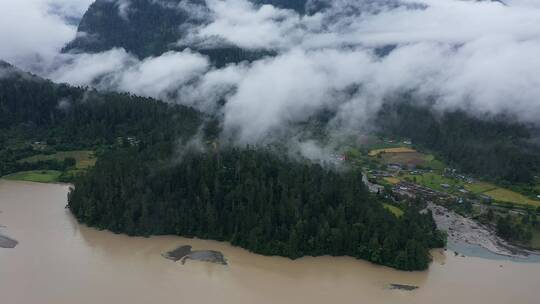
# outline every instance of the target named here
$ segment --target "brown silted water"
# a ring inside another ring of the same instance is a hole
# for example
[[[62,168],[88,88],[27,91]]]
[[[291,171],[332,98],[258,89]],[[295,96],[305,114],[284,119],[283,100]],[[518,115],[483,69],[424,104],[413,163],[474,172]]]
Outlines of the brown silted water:
[[[173,236],[144,238],[113,234],[107,231],[100,231],[78,224],[65,207],[68,187],[63,185],[0,181],[0,224],[5,225],[10,237],[20,241],[16,247],[8,249],[0,248],[0,303],[13,304],[130,303],[233,303],[237,304],[270,303],[341,303],[416,303],[420,304],[489,303],[538,303],[538,292],[540,288],[540,264],[522,263],[456,256],[438,250],[433,252],[434,260],[427,272],[403,272],[346,257],[332,257],[304,258],[294,261],[285,258],[260,256],[221,242],[189,239]],[[184,265],[163,258],[161,254],[180,245],[191,245],[194,250],[214,250],[223,253],[228,262],[228,266],[191,260]],[[387,289],[390,284],[420,286],[414,290]]]

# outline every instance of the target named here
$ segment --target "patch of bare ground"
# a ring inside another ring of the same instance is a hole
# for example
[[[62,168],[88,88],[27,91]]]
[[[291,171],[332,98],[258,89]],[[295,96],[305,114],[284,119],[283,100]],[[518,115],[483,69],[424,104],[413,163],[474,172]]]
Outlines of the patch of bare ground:
[[[498,237],[494,230],[471,219],[463,216],[442,206],[431,203],[429,203],[427,208],[432,211],[434,219],[439,229],[448,232],[448,239],[457,244],[470,244],[479,246],[486,249],[491,252],[501,255],[520,258],[526,258],[531,252],[527,250],[517,247]]]

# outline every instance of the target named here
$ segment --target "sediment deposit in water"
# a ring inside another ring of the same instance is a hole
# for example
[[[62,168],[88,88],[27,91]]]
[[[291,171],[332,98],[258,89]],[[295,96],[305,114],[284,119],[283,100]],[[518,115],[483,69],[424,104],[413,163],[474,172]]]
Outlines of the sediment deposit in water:
[[[188,245],[182,245],[171,251],[162,254],[162,256],[168,259],[175,261],[181,261],[183,265],[188,259],[199,261],[209,262],[218,264],[227,265],[227,262],[224,256],[221,252],[212,250],[199,250],[193,251],[192,246]]]
[[[510,244],[496,235],[494,231],[487,227],[471,219],[460,215],[453,211],[439,205],[429,203],[427,208],[432,211],[434,219],[439,229],[447,231],[448,235],[448,239],[455,243],[459,243],[477,245],[486,249],[496,254],[520,258],[524,258],[528,256],[528,252]]]
[[[0,248],[14,248],[18,243],[19,242],[6,236],[0,234]]]

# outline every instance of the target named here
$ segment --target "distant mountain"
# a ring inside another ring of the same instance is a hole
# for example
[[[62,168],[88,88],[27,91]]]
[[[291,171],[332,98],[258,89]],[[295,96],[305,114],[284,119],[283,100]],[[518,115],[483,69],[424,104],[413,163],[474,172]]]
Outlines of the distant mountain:
[[[98,0],[92,4],[84,15],[79,25],[77,37],[65,46],[63,52],[82,52],[93,53],[105,51],[115,47],[121,47],[140,58],[145,58],[151,56],[158,56],[170,50],[180,51],[187,48],[194,49],[203,54],[208,55],[213,63],[220,66],[230,62],[251,61],[274,53],[267,50],[243,50],[233,45],[216,47],[206,46],[182,45],[177,44],[180,39],[184,38],[191,27],[201,25],[209,21],[206,17],[209,11],[204,0],[132,0],[128,2],[122,1]],[[305,11],[307,0],[252,0],[257,4],[270,4],[284,8],[293,9],[301,13]],[[122,2],[130,4],[124,7],[120,6]]]
[[[79,25],[76,38],[64,47],[63,52],[75,52],[94,53],[106,51],[116,47],[123,48],[140,59],[152,56],[158,56],[168,51],[181,51],[188,48],[208,56],[215,66],[221,67],[228,63],[235,63],[243,61],[253,61],[268,56],[275,56],[277,51],[266,49],[244,49],[221,40],[219,44],[195,42],[185,39],[192,28],[211,22],[211,12],[205,0],[96,0],[85,13]],[[367,12],[371,14],[376,14],[387,9],[392,9],[403,7],[410,9],[423,9],[426,5],[396,0],[361,0],[354,2],[343,0],[339,0],[339,10],[330,10],[333,2],[329,0],[247,0],[256,5],[272,5],[279,8],[293,10],[302,15],[308,15],[327,10],[326,21],[339,20],[345,16],[358,15]]]
[[[12,66],[8,63],[4,61],[0,60],[0,68],[8,68]]]
[[[105,51],[115,47],[122,47],[141,58],[160,55],[168,50],[175,48],[173,44],[186,33],[181,25],[200,24],[201,21],[190,15],[186,9],[180,8],[171,8],[172,1],[133,0],[123,14],[119,6],[120,1],[98,0],[92,4],[84,15],[79,25],[77,37],[65,47],[63,51],[77,51],[93,53]],[[204,1],[193,1],[188,2],[204,10]]]

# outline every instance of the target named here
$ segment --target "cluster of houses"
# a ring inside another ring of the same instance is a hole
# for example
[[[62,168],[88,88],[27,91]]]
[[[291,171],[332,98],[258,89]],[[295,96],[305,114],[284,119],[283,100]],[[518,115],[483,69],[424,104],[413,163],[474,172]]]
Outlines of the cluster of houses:
[[[371,175],[377,178],[392,177],[395,175],[387,171],[377,170],[371,170],[369,171],[370,175]]]
[[[401,181],[401,182],[393,186],[392,191],[393,194],[400,198],[415,198],[419,196],[431,201],[437,201],[439,202],[446,201],[452,197],[449,194],[442,192],[437,191],[433,189],[405,181]]]
[[[401,141],[392,139],[385,138],[384,137],[383,142],[389,144],[399,143]],[[407,139],[402,142],[402,143],[406,145],[411,145],[414,143],[411,140]]]
[[[137,146],[140,144],[140,140],[135,137],[129,136],[127,137],[118,137],[117,140],[118,144],[122,144],[126,143],[130,146]]]
[[[466,176],[462,174],[459,174],[456,169],[450,168],[445,168],[443,172],[443,176],[449,177],[461,180],[466,182],[470,184],[474,182],[474,180],[472,177]]]
[[[348,160],[347,156],[343,154],[331,154],[330,157],[324,160],[320,160],[321,164],[327,162],[325,163],[330,163],[336,165],[338,165]]]
[[[451,202],[464,203],[467,198],[470,194],[469,191],[461,187],[460,189],[455,189],[462,195],[455,196],[443,191],[439,191],[407,181],[401,181],[397,184],[392,186],[392,193],[395,198],[402,199],[414,199],[417,197],[421,197],[434,202]],[[398,164],[387,164],[387,171],[379,170],[372,170],[368,173],[375,179],[389,177],[395,177],[397,173],[402,170],[402,166]],[[471,178],[457,173],[456,169],[446,168],[444,174],[445,176],[461,180],[470,183],[475,181]],[[492,201],[491,197],[487,195],[480,195],[479,199],[484,202],[488,203]],[[408,173],[414,175],[421,175],[425,173],[425,170],[413,170]],[[441,189],[450,190],[452,185],[445,183],[440,184]],[[370,187],[373,191],[380,188]]]
[[[46,149],[47,147],[47,143],[45,142],[40,141],[36,141],[31,144],[31,145],[34,150],[39,150],[41,151]]]

